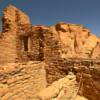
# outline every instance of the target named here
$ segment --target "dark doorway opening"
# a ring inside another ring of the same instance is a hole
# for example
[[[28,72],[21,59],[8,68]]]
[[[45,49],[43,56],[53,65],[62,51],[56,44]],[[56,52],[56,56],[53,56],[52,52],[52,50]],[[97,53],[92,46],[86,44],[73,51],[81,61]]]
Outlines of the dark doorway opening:
[[[28,37],[24,37],[23,39],[24,45],[24,51],[28,51]]]

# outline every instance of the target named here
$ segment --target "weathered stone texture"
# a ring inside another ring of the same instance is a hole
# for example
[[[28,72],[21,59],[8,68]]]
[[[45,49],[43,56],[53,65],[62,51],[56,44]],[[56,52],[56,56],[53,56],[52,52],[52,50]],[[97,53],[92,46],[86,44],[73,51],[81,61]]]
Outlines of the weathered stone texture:
[[[54,26],[50,26],[50,27],[40,25],[36,26],[32,26],[29,19],[27,15],[22,12],[15,7],[11,6],[8,6],[4,11],[2,20],[3,22],[2,37],[1,35],[0,42],[0,53],[1,51],[0,57],[3,59],[0,59],[2,63],[3,62],[10,62],[12,61],[13,62],[17,60],[44,60],[44,59],[48,61],[48,59],[53,53],[53,59],[59,58],[73,58],[71,57],[78,58],[98,58],[100,57],[98,53],[96,54],[95,54],[98,47],[98,45],[96,44],[100,43],[99,38],[98,38],[91,33],[90,30],[89,30],[85,28],[81,25],[63,23],[59,23]],[[6,53],[6,49],[8,49],[7,51]]]
[[[40,100],[54,100],[52,99],[61,100],[66,100],[73,99],[73,100],[77,97],[73,97],[76,96],[74,95],[78,93],[76,92],[78,88],[77,85],[78,87],[78,85],[75,78],[76,78],[75,75],[69,75],[65,77],[60,79],[59,80],[54,82],[55,83],[50,84],[52,85],[48,87],[39,92],[37,96],[39,99]]]
[[[0,100],[18,100],[19,97],[20,99],[21,100],[31,100],[32,97],[34,99],[35,94],[45,88],[47,85],[46,79],[45,66],[48,66],[42,62],[30,62],[32,61],[25,63],[9,63],[1,66],[0,64],[0,95],[1,99]]]
[[[17,25],[22,24],[29,24],[30,22],[28,16],[23,13],[15,7],[13,6],[8,6],[5,10],[4,8],[2,22],[3,24],[1,36],[0,41],[0,62],[14,62],[18,59],[19,53],[19,48],[20,42],[19,44],[19,39],[18,35],[19,37],[18,30],[19,26]]]
[[[75,71],[78,82],[82,83],[81,84],[80,90],[79,92],[80,94],[85,96],[86,97],[90,100],[99,100],[100,98],[100,59],[99,61],[95,60],[96,61],[88,60],[90,61],[86,60],[84,60],[80,61],[80,60],[77,62],[73,61],[74,65],[73,64],[74,68],[74,72]]]
[[[100,97],[99,92],[100,94],[100,67],[100,39],[91,33],[91,31],[81,25],[66,23],[61,22],[53,26],[44,26],[42,25],[32,26],[28,16],[13,6],[9,6],[4,10],[3,15],[2,22],[3,24],[2,31],[0,34],[0,88],[2,87],[2,89],[0,89],[0,96],[2,97],[2,100],[14,100],[20,99],[18,97],[22,96],[22,100],[31,100],[31,96],[33,97],[34,96],[36,91],[39,91],[46,86],[46,80],[48,84],[49,85],[55,81],[66,76],[70,70],[71,71],[72,71],[76,74],[78,82],[82,78],[82,87],[79,92],[80,94],[85,96],[91,100],[98,100]],[[46,63],[44,64],[39,62],[33,63],[35,62],[28,63],[31,61],[43,61]],[[41,68],[44,66],[46,68]],[[5,64],[2,63],[7,63]],[[32,95],[30,96],[31,93]]]
[[[91,33],[90,30],[87,29],[80,25],[73,24],[59,23],[55,25],[56,29],[57,33],[58,31],[59,36],[59,40],[61,43],[62,50],[61,48],[62,53],[62,57],[65,58],[74,58],[72,57],[77,58],[90,58],[92,57],[92,53],[94,49],[99,41],[99,38],[98,38]],[[97,59],[99,56],[98,54]]]
[[[94,49],[92,53],[92,58],[98,58],[98,55],[100,58],[100,42],[98,42]]]

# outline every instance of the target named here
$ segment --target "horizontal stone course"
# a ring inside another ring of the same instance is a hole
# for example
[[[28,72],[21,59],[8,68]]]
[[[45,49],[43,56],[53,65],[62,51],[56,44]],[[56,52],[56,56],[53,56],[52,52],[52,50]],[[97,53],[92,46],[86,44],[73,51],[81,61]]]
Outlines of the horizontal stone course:
[[[23,64],[21,63],[17,63],[13,64],[14,69],[10,68],[9,68],[10,64],[12,67],[12,64],[8,63],[8,65],[4,66],[0,66],[0,68],[2,67],[5,68],[3,67],[7,67],[10,69],[9,70],[7,69],[0,69],[0,83],[3,87],[2,89],[1,87],[0,90],[3,90],[4,91],[3,88],[6,89],[8,90],[8,91],[1,95],[0,96],[1,96],[1,100],[14,100],[12,99],[16,97],[17,98],[21,96],[22,98],[22,96],[26,99],[21,99],[23,100],[27,100],[28,96],[29,97],[31,98],[31,96],[34,97],[36,93],[40,91],[41,90],[46,87],[47,83],[46,84],[46,79],[45,77],[46,75],[44,67],[47,66],[42,62],[28,62]],[[0,91],[0,95],[2,92],[3,91]],[[24,94],[27,93],[26,95]],[[6,71],[7,70],[9,71]]]

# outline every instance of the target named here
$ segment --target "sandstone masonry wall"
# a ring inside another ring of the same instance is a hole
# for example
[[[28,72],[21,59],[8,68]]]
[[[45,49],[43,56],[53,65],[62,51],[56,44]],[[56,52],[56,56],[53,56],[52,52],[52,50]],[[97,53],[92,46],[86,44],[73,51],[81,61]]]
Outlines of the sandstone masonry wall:
[[[35,30],[33,30],[32,39],[33,40],[32,45],[32,51],[30,51],[34,54],[31,56],[33,56],[35,61],[36,60],[43,61],[43,59],[48,66],[46,68],[46,72],[47,82],[50,83],[51,83],[58,79],[64,77],[68,72],[66,67],[65,69],[65,62],[61,57],[61,50],[60,50],[61,48],[59,40],[59,37],[57,33],[53,33],[52,29],[53,30],[55,30],[55,27],[51,27],[39,26],[35,26]]]
[[[20,100],[18,99],[25,100],[31,100],[33,98],[34,100],[34,97],[37,93],[38,92],[45,88],[47,85],[46,79],[45,66],[48,66],[42,62],[30,62],[32,61],[25,63],[8,63],[4,65],[0,65],[0,100]]]
[[[9,6],[4,10],[3,17],[3,26],[2,33],[0,34],[0,86],[5,88],[4,89],[2,93],[2,89],[0,90],[1,94],[2,100],[14,100],[17,96],[18,100],[21,95],[23,99],[26,94],[25,98],[29,98],[33,97],[36,91],[39,91],[46,86],[46,79],[49,84],[67,75],[68,71],[72,71],[76,74],[78,82],[81,83],[81,88],[79,92],[80,94],[85,96],[91,100],[98,100],[100,97],[99,92],[100,94],[100,84],[99,86],[100,80],[100,39],[93,35],[92,34],[89,30],[80,25],[73,24],[59,23],[54,26],[44,26],[42,25],[32,26],[29,19],[27,15],[22,12],[15,7],[11,6]],[[42,63],[33,63],[33,62],[29,64],[30,63],[26,61],[43,61],[49,66],[46,66]],[[5,63],[9,63],[7,62],[12,62],[7,66],[1,65],[1,64]],[[42,70],[42,66],[45,66],[46,74],[45,76],[44,67]],[[25,62],[21,64],[18,64],[19,61],[23,62],[24,61]],[[30,92],[32,94],[31,96],[26,92]],[[23,64],[26,62],[27,62],[27,64]],[[82,82],[79,81],[82,80]],[[16,62],[18,63],[13,63]],[[24,90],[24,95],[23,93]],[[6,95],[4,94],[7,93]]]
[[[62,58],[61,57],[61,48],[58,35],[57,33],[53,33],[52,31],[54,28],[55,27],[51,27],[51,31],[46,31],[44,34],[45,38],[44,36],[45,40],[45,44],[44,51],[45,62],[48,64],[48,67],[46,67],[47,77],[46,75],[48,83],[51,83],[58,79],[63,77],[67,74],[67,70],[65,69],[64,68],[65,64]]]
[[[100,60],[94,60],[90,59],[92,60],[88,59],[87,60],[85,59],[72,59],[74,60],[70,59],[72,60],[66,61],[69,62],[71,64],[73,72],[76,74],[77,80],[80,84],[79,93],[80,95],[84,95],[86,97],[90,100],[99,100],[100,96]],[[68,66],[70,66],[69,64]]]
[[[19,48],[20,48],[19,46],[20,44],[19,39],[18,35],[19,37],[18,30],[18,23],[21,23],[19,24],[24,23],[22,24],[30,23],[29,18],[23,13],[16,8],[17,7],[12,6],[8,6],[4,11],[3,14],[2,23],[3,23],[2,27],[3,25],[0,41],[0,62],[15,62],[17,59],[18,61],[19,51],[20,53]]]

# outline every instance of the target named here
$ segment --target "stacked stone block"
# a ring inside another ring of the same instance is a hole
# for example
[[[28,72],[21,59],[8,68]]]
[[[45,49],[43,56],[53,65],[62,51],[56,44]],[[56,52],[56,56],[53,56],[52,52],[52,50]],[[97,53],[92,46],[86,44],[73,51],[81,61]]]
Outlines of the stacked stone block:
[[[9,63],[1,66],[0,64],[0,100],[31,100],[31,99],[33,100],[36,94],[47,86],[45,69],[46,64],[42,62],[30,62],[32,61],[25,63]]]

